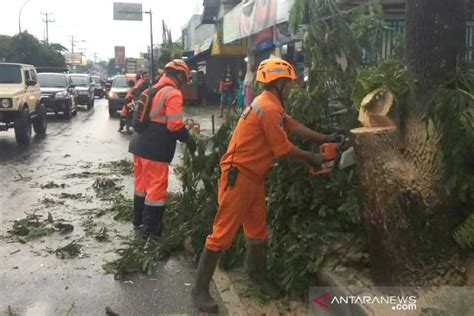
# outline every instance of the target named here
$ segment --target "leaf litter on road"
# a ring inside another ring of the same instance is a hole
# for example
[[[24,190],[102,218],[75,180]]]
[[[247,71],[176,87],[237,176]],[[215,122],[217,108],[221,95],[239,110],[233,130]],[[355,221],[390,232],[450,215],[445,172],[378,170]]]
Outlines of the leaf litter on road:
[[[59,196],[60,198],[65,199],[70,199],[77,200],[85,198],[85,196],[81,193],[72,194],[70,193],[62,192]]]
[[[71,259],[77,257],[81,252],[82,245],[78,244],[76,240],[73,240],[73,241],[66,245],[67,246],[60,247],[58,248],[54,251],[57,257],[61,259]]]
[[[133,163],[131,160],[125,159],[121,159],[123,160],[113,161],[109,162],[100,164],[99,167],[101,169],[109,169],[113,173],[117,173],[120,175],[125,176],[129,176],[133,174]]]
[[[66,179],[75,178],[90,178],[98,176],[106,176],[107,174],[108,173],[100,172],[83,171],[83,172],[74,173],[68,174],[64,176]]]
[[[34,214],[27,214],[26,217],[18,220],[15,220],[11,229],[6,232],[11,236],[15,236],[19,242],[25,243],[30,240],[31,240],[50,235],[55,232],[60,232],[64,234],[73,231],[74,227],[73,225],[64,223],[61,221],[55,221],[51,213],[48,213],[47,219],[42,219],[43,216],[38,214],[32,213]]]
[[[112,201],[112,205],[108,210],[115,214],[113,218],[114,220],[121,221],[131,221],[133,217],[133,201],[130,199],[126,198],[122,195],[121,194],[118,196]]]
[[[66,203],[63,201],[54,199],[47,197],[40,200],[40,204],[47,208],[54,206],[60,205],[64,205]]]
[[[73,302],[67,307],[66,308],[64,312],[64,316],[70,316],[72,311],[75,306],[75,303]]]
[[[100,242],[104,242],[109,241],[109,237],[107,229],[105,226],[102,226],[99,230],[95,235],[94,237],[96,241]]]
[[[172,249],[169,242],[166,240],[161,238],[150,236],[146,237],[138,236],[132,240],[124,242],[125,247],[115,251],[120,255],[120,258],[102,265],[103,269],[108,273],[113,274],[115,279],[123,279],[125,274],[133,272],[142,272],[147,274],[151,274],[157,262],[161,259],[168,257]]]
[[[119,179],[120,178],[104,177],[98,177],[94,182],[92,186],[96,193],[96,194],[100,199],[105,200],[110,200],[117,196],[117,194],[119,194],[123,187],[118,185],[117,183]]]
[[[53,181],[49,181],[48,183],[41,185],[41,189],[46,189],[61,188],[65,188],[66,186],[66,184],[62,183],[63,184],[58,184]]]
[[[6,315],[9,316],[19,316],[20,314],[15,311],[9,304],[8,306],[8,310]]]

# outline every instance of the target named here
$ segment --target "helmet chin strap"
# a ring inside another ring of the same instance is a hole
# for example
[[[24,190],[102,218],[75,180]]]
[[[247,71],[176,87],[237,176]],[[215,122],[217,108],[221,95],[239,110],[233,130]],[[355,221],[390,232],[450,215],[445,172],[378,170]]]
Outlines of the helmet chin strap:
[[[173,75],[174,81],[178,84],[176,85],[180,86],[185,83],[183,80],[181,80],[180,76],[178,74],[174,74],[176,75]]]
[[[283,87],[281,87],[281,83],[279,88],[276,84],[275,86],[276,87],[274,87],[278,95],[278,97],[281,103],[283,102],[283,98],[282,93]]]

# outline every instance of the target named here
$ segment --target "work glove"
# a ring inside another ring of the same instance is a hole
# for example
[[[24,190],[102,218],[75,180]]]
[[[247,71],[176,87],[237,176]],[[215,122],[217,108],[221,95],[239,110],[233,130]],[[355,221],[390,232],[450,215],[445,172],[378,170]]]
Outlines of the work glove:
[[[186,142],[187,148],[191,154],[194,154],[195,150],[196,152],[197,145],[195,140],[193,136],[190,135],[187,141]]]
[[[341,135],[337,133],[331,133],[333,134],[325,135],[323,138],[323,143],[337,143],[341,142]]]
[[[311,164],[315,167],[321,167],[321,166],[325,160],[324,156],[318,153],[312,153],[311,162]]]

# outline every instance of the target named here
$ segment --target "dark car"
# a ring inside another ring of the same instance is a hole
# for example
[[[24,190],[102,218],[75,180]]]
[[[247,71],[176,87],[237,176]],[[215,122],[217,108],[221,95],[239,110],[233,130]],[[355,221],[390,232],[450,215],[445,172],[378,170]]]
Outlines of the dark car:
[[[42,97],[42,102],[49,112],[53,112],[57,114],[61,111],[66,119],[70,119],[72,115],[77,113],[76,98],[76,93],[74,85],[66,73],[50,73],[42,72],[37,75],[40,86]]]
[[[86,74],[69,74],[70,79],[71,78],[72,82],[75,86],[77,98],[76,100],[78,105],[86,105],[88,110],[94,106],[94,95],[95,85],[92,80],[90,75]]]
[[[108,94],[109,114],[112,117],[116,112],[120,110],[125,103],[125,99],[128,89],[128,80],[132,79],[133,81],[134,77],[133,76],[129,77],[124,75],[119,75],[114,78],[112,83],[111,88]]]
[[[91,76],[91,77],[95,85],[94,95],[100,97],[98,98],[103,98],[105,94],[105,89],[103,86],[100,76],[93,76],[95,75]]]

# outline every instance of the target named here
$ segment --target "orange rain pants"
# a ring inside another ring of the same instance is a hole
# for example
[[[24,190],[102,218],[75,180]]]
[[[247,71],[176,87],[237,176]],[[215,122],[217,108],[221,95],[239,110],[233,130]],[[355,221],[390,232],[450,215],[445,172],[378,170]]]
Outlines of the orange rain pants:
[[[260,240],[266,240],[268,234],[266,220],[265,189],[265,185],[263,181],[258,181],[251,179],[240,172],[233,187],[227,187],[227,171],[224,171],[218,181],[218,210],[214,220],[212,232],[206,239],[206,248],[214,251],[225,250],[230,248],[241,225],[242,225],[244,234],[247,239]]]
[[[135,183],[134,184],[135,195],[145,197],[145,205],[152,206],[162,206],[166,205],[168,181],[168,163],[150,160],[134,155],[133,159]]]

